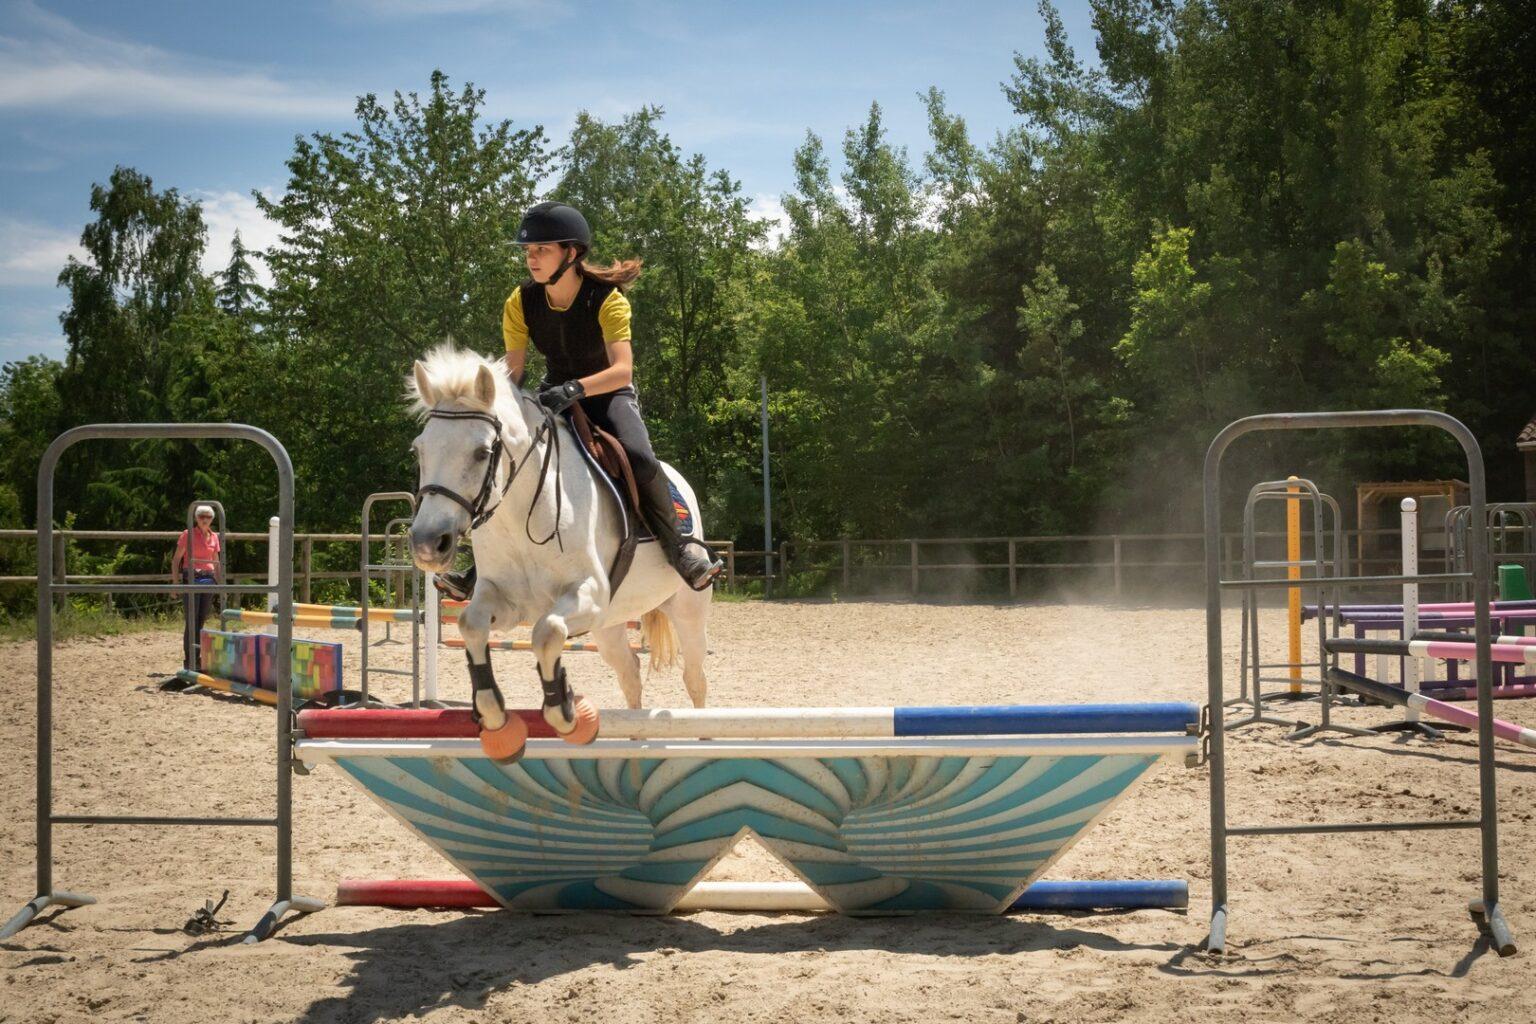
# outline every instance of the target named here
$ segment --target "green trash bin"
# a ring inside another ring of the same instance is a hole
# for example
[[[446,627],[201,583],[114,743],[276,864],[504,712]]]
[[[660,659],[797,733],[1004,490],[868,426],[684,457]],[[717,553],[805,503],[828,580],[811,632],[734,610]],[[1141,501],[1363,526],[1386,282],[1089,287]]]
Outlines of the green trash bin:
[[[1518,600],[1532,600],[1532,593],[1527,575],[1523,567],[1517,564],[1505,564],[1498,566],[1498,599],[1507,601]],[[1527,635],[1526,626],[1510,624],[1507,632],[1512,635],[1523,636]]]
[[[1498,565],[1498,599],[1503,601],[1524,600],[1532,600],[1533,596],[1527,575],[1522,565],[1515,564]]]

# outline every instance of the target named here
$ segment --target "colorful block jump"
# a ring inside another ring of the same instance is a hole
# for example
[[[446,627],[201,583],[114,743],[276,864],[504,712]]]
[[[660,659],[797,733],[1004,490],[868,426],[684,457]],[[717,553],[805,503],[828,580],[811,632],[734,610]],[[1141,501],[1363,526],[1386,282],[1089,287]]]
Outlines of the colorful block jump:
[[[200,634],[201,663],[207,677],[226,685],[218,685],[186,677],[192,675],[202,677],[204,673],[177,673],[185,681],[250,696],[254,695],[236,687],[254,688],[274,696],[278,684],[274,669],[277,662],[277,637],[267,634],[244,633],[203,630]],[[343,647],[338,643],[296,639],[292,643],[291,674],[294,697],[308,700],[342,691],[342,669]]]

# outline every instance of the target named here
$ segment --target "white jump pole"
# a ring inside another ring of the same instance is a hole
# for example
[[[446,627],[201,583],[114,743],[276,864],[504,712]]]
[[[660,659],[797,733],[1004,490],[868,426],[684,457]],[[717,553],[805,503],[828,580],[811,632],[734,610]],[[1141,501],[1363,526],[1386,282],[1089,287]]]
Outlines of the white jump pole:
[[[268,546],[268,584],[274,586],[278,584],[280,576],[279,543],[279,517],[274,516],[269,519]],[[277,611],[279,595],[274,591],[267,595],[267,610],[273,613]],[[275,623],[267,628],[274,636],[277,632],[277,627]]]
[[[1418,560],[1419,548],[1417,502],[1413,497],[1404,497],[1400,503],[1401,517],[1401,549],[1402,571],[1404,576],[1417,575],[1419,571]],[[1418,632],[1419,594],[1419,583],[1406,582],[1402,585],[1403,639],[1411,641]],[[1402,686],[1407,692],[1417,694],[1420,690],[1420,661],[1409,655],[1402,660]],[[1421,718],[1419,709],[1411,703],[1405,707],[1405,721],[1418,723]]]
[[[438,662],[440,625],[439,595],[435,583],[435,573],[425,572],[423,582],[423,591],[425,598],[423,607],[424,628],[423,700],[428,701],[437,701]]]

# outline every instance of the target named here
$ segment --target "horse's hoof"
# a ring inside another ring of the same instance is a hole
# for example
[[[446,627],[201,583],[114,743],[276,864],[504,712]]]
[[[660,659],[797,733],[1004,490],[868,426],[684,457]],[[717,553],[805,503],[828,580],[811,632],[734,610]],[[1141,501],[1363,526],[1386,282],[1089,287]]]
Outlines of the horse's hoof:
[[[520,716],[513,713],[507,713],[505,725],[496,730],[482,729],[479,738],[483,753],[492,760],[504,764],[509,764],[518,760],[524,751],[528,737],[527,725]]]
[[[563,741],[578,745],[588,745],[597,738],[600,723],[598,709],[587,697],[573,694],[572,701],[574,719],[565,730],[560,727],[566,724],[558,712],[558,706],[545,708],[544,711],[546,720]]]

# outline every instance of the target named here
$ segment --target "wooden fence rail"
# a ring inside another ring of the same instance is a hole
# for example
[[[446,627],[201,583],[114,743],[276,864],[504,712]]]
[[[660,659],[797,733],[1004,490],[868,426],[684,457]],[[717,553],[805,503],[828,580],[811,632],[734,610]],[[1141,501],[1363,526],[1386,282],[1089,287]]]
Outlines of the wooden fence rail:
[[[846,538],[782,543],[775,551],[738,548],[730,541],[708,542],[726,560],[725,587],[755,582],[782,588],[793,582],[832,585],[842,594],[854,594],[858,582],[904,575],[906,592],[914,598],[924,593],[924,579],[962,573],[996,574],[999,590],[1004,579],[1009,598],[1019,597],[1025,574],[1052,574],[1106,585],[1116,599],[1123,596],[1131,576],[1147,580],[1170,571],[1197,584],[1203,560],[1199,533],[1095,534],[879,539]],[[141,582],[161,580],[165,574],[147,573],[87,577],[68,572],[68,545],[72,542],[174,542],[180,531],[56,530],[55,572],[58,581]],[[1346,530],[1344,558],[1358,573],[1397,572],[1397,529]],[[294,576],[302,601],[311,601],[315,582],[359,579],[358,570],[315,570],[315,544],[361,544],[357,533],[304,533],[295,535],[297,550]],[[1240,573],[1241,536],[1235,533],[1223,536],[1223,576]],[[226,535],[230,543],[266,545],[266,533],[232,532]],[[0,530],[0,542],[37,542],[34,530]],[[1496,560],[1536,567],[1536,556],[1527,553],[1495,553]],[[1359,560],[1350,556],[1365,539],[1373,542],[1369,548],[1391,554]],[[36,583],[33,575],[0,576],[0,584],[23,586]],[[265,570],[231,572],[231,582],[265,579]],[[1284,541],[1282,531],[1261,531],[1256,535],[1263,544]],[[1431,544],[1424,556],[1428,566],[1447,561]],[[956,552],[955,548],[993,548],[992,555]],[[744,572],[742,562],[761,564],[761,572]],[[1147,546],[1157,546],[1153,556],[1146,553]]]

